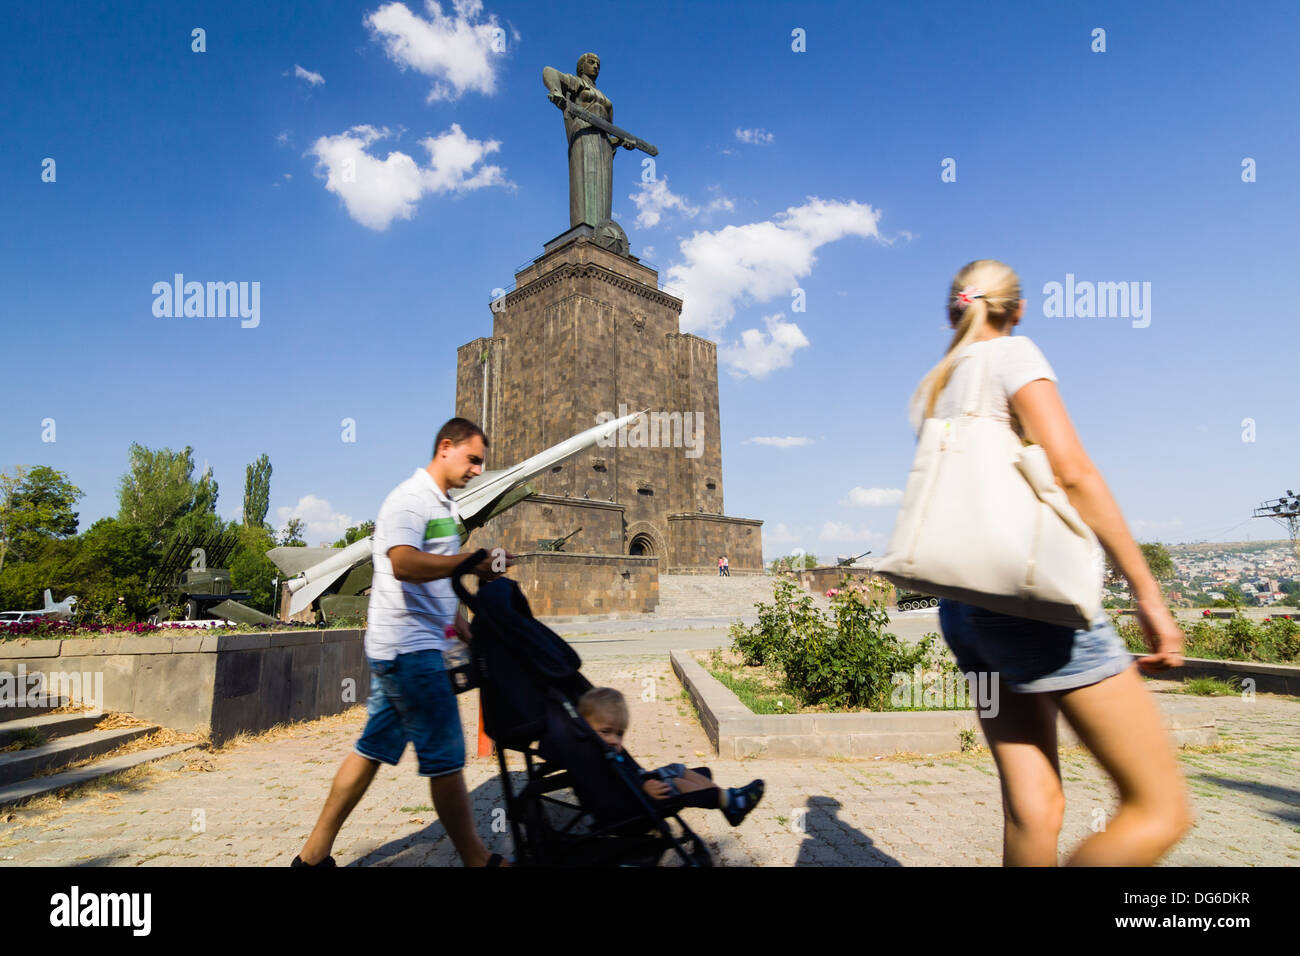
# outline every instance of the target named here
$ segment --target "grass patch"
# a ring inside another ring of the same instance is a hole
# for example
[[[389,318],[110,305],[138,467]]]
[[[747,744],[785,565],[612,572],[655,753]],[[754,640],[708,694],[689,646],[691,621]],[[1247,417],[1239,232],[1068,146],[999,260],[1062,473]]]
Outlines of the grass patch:
[[[766,715],[831,713],[938,711],[962,711],[970,709],[962,695],[934,693],[934,684],[915,686],[910,679],[899,690],[902,700],[919,701],[932,696],[937,706],[897,706],[889,705],[879,710],[862,707],[840,707],[825,703],[810,704],[791,686],[778,666],[769,664],[747,666],[736,651],[714,649],[700,662],[710,674],[735,694],[740,701],[756,714]],[[926,676],[933,681],[934,673],[928,671]]]
[[[1186,694],[1200,696],[1236,696],[1241,693],[1240,678],[1235,677],[1228,681],[1210,677],[1184,678],[1182,692]]]

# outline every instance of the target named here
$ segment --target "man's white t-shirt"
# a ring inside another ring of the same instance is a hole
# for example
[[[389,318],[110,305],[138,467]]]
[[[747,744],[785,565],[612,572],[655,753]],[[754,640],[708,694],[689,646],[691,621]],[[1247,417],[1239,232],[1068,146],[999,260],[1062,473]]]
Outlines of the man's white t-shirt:
[[[422,583],[398,581],[393,575],[388,549],[405,544],[429,554],[454,555],[460,552],[460,530],[462,524],[454,502],[437,485],[426,469],[420,468],[386,497],[377,517],[372,542],[373,577],[365,637],[365,656],[379,660],[391,660],[401,654],[430,649],[442,651],[451,646],[444,634],[445,626],[453,623],[458,603],[449,577]]]
[[[948,382],[936,401],[933,418],[951,418],[960,414],[960,401],[965,394],[969,378],[978,364],[967,359],[975,358],[978,350],[985,350],[988,364],[989,413],[994,417],[1011,425],[1014,418],[1010,399],[1023,386],[1036,379],[1046,379],[1056,382],[1057,378],[1042,352],[1028,337],[1005,335],[968,345],[963,350]],[[910,408],[910,419],[915,432],[919,434],[925,419],[925,396],[918,393],[913,396]]]

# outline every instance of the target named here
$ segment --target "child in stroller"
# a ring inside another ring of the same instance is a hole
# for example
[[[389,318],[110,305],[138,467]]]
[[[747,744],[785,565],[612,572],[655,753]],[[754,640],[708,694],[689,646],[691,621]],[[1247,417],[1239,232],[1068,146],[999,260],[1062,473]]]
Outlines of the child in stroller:
[[[614,688],[600,687],[588,691],[579,699],[578,712],[606,745],[616,753],[615,764],[619,772],[630,779],[656,801],[656,808],[665,813],[674,813],[686,806],[721,810],[731,827],[738,826],[761,799],[764,789],[764,781],[757,778],[744,787],[721,789],[714,782],[709,768],[686,769],[683,764],[673,764],[645,772],[623,747],[623,738],[631,721],[623,694]]]

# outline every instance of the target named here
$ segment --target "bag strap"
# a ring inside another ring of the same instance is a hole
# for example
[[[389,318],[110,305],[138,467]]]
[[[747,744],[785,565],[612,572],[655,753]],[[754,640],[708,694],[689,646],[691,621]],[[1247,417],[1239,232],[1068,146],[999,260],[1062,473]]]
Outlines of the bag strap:
[[[963,361],[974,364],[966,386],[960,410],[960,415],[978,417],[985,414],[986,404],[987,382],[989,367],[988,357],[985,350],[978,350],[973,354],[967,356]]]

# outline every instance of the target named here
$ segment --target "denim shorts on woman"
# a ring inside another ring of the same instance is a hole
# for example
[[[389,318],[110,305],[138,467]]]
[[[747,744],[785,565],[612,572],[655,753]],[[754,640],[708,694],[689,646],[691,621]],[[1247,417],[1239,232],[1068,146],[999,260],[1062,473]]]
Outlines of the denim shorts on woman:
[[[370,667],[370,690],[367,702],[367,724],[354,749],[363,757],[394,766],[399,761],[408,742],[414,743],[420,776],[439,777],[462,770],[465,762],[465,747],[458,706],[445,669],[441,650],[423,650],[396,656],[393,660],[367,659]]]
[[[995,673],[999,684],[1012,692],[1027,693],[1063,691],[1086,686],[1125,671],[1134,659],[1103,610],[1087,631],[998,613],[950,599],[939,600],[940,627],[962,673]]]

